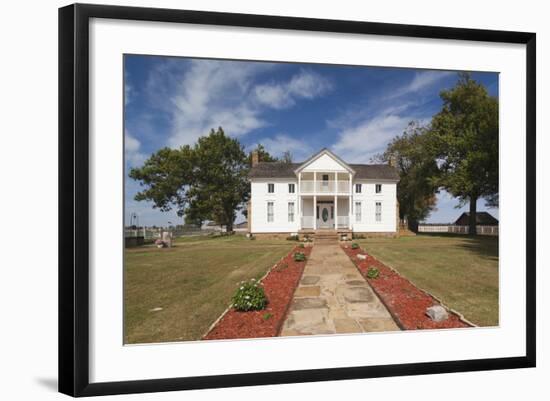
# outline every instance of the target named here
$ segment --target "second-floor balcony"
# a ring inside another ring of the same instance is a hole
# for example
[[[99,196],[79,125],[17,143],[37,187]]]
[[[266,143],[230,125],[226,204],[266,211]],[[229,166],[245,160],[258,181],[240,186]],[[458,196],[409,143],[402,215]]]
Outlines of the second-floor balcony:
[[[323,193],[330,194],[349,194],[351,189],[349,180],[319,180],[315,181],[311,180],[302,180],[300,186],[300,193],[305,194],[315,194]]]

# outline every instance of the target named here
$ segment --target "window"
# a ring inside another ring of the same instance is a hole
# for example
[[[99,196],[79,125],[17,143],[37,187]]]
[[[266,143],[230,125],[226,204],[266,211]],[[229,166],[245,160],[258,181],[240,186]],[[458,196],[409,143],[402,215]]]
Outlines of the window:
[[[294,222],[294,202],[289,202],[288,205],[288,222]]]
[[[289,183],[288,186],[288,192],[291,193],[295,193],[295,184],[293,183]]]
[[[268,183],[268,193],[274,193],[274,184],[272,183]]]
[[[382,184],[376,184],[375,187],[375,193],[377,193],[377,194],[382,192]]]
[[[330,211],[331,209],[330,216],[331,214],[331,219],[334,219],[334,206],[331,206],[331,207]]]
[[[323,182],[327,182],[328,184],[329,176],[328,174],[324,174],[323,176],[322,174],[322,178]]]
[[[362,184],[355,184],[355,192],[357,193],[361,193],[362,191]]]
[[[319,219],[319,206],[316,206],[316,219]]]
[[[381,222],[382,220],[382,203],[380,202],[376,202],[375,213],[375,218],[376,222]]]
[[[269,222],[273,222],[274,220],[274,202],[268,202],[267,205],[267,221]]]
[[[355,221],[357,222],[361,222],[361,202],[355,202]]]

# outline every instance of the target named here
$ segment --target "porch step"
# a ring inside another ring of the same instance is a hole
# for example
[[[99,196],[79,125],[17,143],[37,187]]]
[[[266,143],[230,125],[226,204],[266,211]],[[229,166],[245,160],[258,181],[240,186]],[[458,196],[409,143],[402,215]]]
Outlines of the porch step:
[[[319,244],[320,243],[337,243],[338,241],[338,232],[335,230],[319,230],[314,233],[314,239],[315,243]]]

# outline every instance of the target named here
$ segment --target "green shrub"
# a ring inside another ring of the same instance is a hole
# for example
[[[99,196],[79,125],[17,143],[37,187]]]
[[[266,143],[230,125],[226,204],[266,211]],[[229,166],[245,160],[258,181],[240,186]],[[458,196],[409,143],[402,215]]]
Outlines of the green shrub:
[[[299,236],[297,235],[291,235],[287,237],[286,240],[291,241],[299,241]]]
[[[266,313],[262,316],[264,321],[270,319],[273,315],[270,313]]]
[[[301,248],[305,248],[305,245],[302,243],[298,245],[300,249]]]
[[[300,252],[296,252],[294,255],[294,261],[298,262],[302,262],[306,260],[306,257],[304,253]]]
[[[359,247],[360,246],[356,243],[352,243],[351,248],[354,249],[358,249]]]
[[[371,267],[371,268],[368,269],[367,273],[367,277],[370,279],[375,279],[379,277],[379,270]]]
[[[254,279],[247,282],[241,282],[239,287],[232,298],[233,306],[236,310],[242,311],[259,310],[264,309],[268,302],[263,287]]]

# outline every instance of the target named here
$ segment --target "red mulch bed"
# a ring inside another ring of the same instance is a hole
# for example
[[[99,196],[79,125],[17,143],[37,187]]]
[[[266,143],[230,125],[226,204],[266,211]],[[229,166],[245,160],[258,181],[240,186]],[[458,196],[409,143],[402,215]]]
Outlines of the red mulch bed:
[[[425,292],[415,286],[402,276],[360,248],[353,249],[349,246],[342,246],[343,250],[350,258],[388,309],[401,328],[405,330],[428,329],[457,328],[472,327],[464,322],[454,313],[449,311],[449,318],[441,322],[436,322],[430,319],[425,313],[427,308],[434,305],[441,305],[438,301]],[[380,275],[375,279],[369,279],[366,274],[371,267],[378,269]],[[357,257],[359,253],[369,255],[363,260]]]
[[[231,308],[222,318],[203,338],[204,340],[273,337],[278,335],[287,313],[295,291],[307,262],[295,262],[293,256],[295,252],[303,252],[308,258],[312,248],[307,246],[303,248],[296,247],[270,270],[267,276],[261,281],[268,301],[268,306],[264,310],[241,312]],[[263,318],[267,314],[272,315],[267,319]]]

